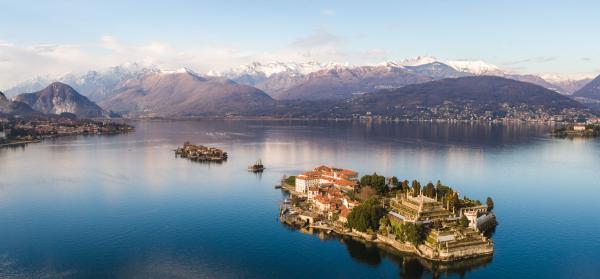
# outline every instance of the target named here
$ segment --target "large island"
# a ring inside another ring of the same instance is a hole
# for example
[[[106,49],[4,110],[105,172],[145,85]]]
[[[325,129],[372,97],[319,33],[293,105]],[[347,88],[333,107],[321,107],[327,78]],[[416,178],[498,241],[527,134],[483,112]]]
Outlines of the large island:
[[[408,180],[400,181],[395,177],[387,178],[378,174],[366,175],[359,180],[356,171],[325,166],[321,166],[297,176],[285,178],[282,182],[282,187],[290,192],[290,198],[285,200],[280,209],[280,218],[282,222],[294,226],[351,236],[372,242],[384,244],[402,252],[412,253],[429,260],[441,262],[449,262],[490,255],[494,252],[493,241],[484,233],[496,226],[496,218],[493,212],[493,202],[491,198],[487,199],[486,205],[466,197],[459,198],[459,193],[438,181],[436,185],[430,182],[424,187],[417,181],[413,181],[410,186]]]

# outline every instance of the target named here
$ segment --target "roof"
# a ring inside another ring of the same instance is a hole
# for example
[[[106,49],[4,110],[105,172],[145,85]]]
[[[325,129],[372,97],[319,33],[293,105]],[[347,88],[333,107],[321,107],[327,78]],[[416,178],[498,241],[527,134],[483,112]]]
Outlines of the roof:
[[[334,183],[337,185],[346,186],[354,186],[355,184],[355,182],[350,181],[342,179],[338,180],[337,179]]]
[[[331,172],[333,170],[329,167],[324,165],[320,165],[322,166],[317,167],[313,170],[318,171],[324,172],[323,171],[327,172]]]
[[[347,218],[351,211],[351,210],[344,206],[342,206],[340,210],[340,216],[344,216],[343,217]]]

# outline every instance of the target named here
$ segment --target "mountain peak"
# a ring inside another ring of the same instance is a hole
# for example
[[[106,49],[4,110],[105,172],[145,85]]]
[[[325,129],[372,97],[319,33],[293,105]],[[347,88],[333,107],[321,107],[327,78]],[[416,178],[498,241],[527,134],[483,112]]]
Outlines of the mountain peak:
[[[573,95],[573,96],[593,99],[600,100],[600,75],[599,75],[580,89],[576,91]]]
[[[60,114],[64,112],[73,113],[79,117],[88,118],[108,116],[107,112],[103,110],[97,105],[86,97],[80,94],[74,89],[71,86],[61,82],[54,82],[38,92],[21,94],[13,98],[13,100],[24,103],[36,110],[43,113],[52,114]]]
[[[478,75],[503,75],[506,73],[497,66],[478,60],[450,60],[442,62],[452,67],[458,71]]]
[[[286,73],[293,76],[300,76],[310,74],[310,73],[326,69],[330,69],[339,66],[348,66],[348,64],[332,63],[324,63],[315,61],[303,62],[272,62],[264,63],[256,61],[251,63],[232,69],[224,73],[223,75],[229,77],[247,75],[262,75],[267,78],[280,73]]]
[[[160,74],[170,75],[171,74],[187,74],[192,75],[197,77],[201,77],[201,75],[190,69],[186,67],[183,67],[178,69],[172,70],[166,70],[162,69],[160,70]]]
[[[417,56],[417,57],[405,59],[404,59],[397,63],[402,66],[419,66],[436,62],[437,62],[441,61],[435,57],[431,56]]]

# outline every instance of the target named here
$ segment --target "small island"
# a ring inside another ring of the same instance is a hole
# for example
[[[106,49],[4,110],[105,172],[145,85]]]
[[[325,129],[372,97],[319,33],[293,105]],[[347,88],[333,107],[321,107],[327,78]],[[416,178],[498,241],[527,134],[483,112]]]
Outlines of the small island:
[[[297,176],[283,177],[281,184],[282,188],[290,192],[290,197],[283,202],[280,208],[280,220],[288,225],[358,238],[367,241],[388,246],[401,252],[412,253],[425,259],[437,262],[450,262],[478,257],[491,256],[494,251],[493,242],[486,233],[494,229],[496,225],[496,217],[492,210],[494,206],[493,200],[488,197],[485,206],[479,201],[465,197],[460,198],[460,194],[450,187],[438,182],[434,184],[430,182],[423,187],[415,179],[410,186],[407,180],[401,181],[395,177],[385,177],[377,174],[365,175],[358,179],[358,173],[351,170],[325,166],[321,166]]]
[[[226,161],[228,157],[227,152],[225,152],[221,149],[213,147],[209,147],[201,145],[195,145],[188,142],[185,142],[183,146],[175,149],[175,154],[180,157],[190,159],[188,160],[199,162],[221,162]]]
[[[596,137],[600,136],[600,124],[583,124],[577,123],[575,124],[570,124],[557,128],[552,131],[552,135],[558,137]]]

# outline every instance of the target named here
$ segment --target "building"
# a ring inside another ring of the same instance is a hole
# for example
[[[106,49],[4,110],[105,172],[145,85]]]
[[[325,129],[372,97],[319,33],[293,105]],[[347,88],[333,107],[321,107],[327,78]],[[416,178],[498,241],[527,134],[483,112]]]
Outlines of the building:
[[[487,207],[482,205],[483,206],[477,206],[465,208],[461,210],[462,214],[468,219],[469,223],[468,225],[469,227],[479,231],[483,231],[495,224],[496,220],[495,216],[492,212],[488,212]]]
[[[312,172],[306,172],[297,176],[295,180],[295,190],[296,192],[306,194],[308,191],[309,187],[317,186],[317,188],[320,184],[320,176],[318,173]]]
[[[576,131],[584,131],[586,130],[586,126],[581,124],[577,124],[573,126],[573,130]]]
[[[390,211],[389,218],[401,221],[420,223],[430,223],[437,220],[443,221],[448,220],[456,219],[456,215],[444,208],[442,203],[433,198],[430,198],[421,194],[415,197],[407,193],[403,193],[391,199],[390,204],[392,210]]]
[[[350,191],[355,189],[358,184],[358,173],[352,170],[330,167],[322,165],[311,171],[305,172],[297,176],[296,179],[295,191],[300,193],[307,194],[310,187],[315,186],[321,187],[331,185],[344,191]]]
[[[340,211],[338,219],[341,223],[347,223],[349,214],[350,214],[351,210],[344,206],[340,209]]]
[[[319,195],[320,195],[320,188],[317,186],[310,186],[309,188],[308,186],[307,197],[309,200],[313,199]]]
[[[487,212],[487,207],[485,206],[474,206],[476,207],[472,207],[464,208],[461,210],[463,215],[468,219],[469,223],[469,227],[477,229],[477,220],[479,216]]]
[[[330,199],[324,196],[318,196],[312,200],[316,208],[321,212],[325,212],[331,209],[332,201],[331,203]]]

